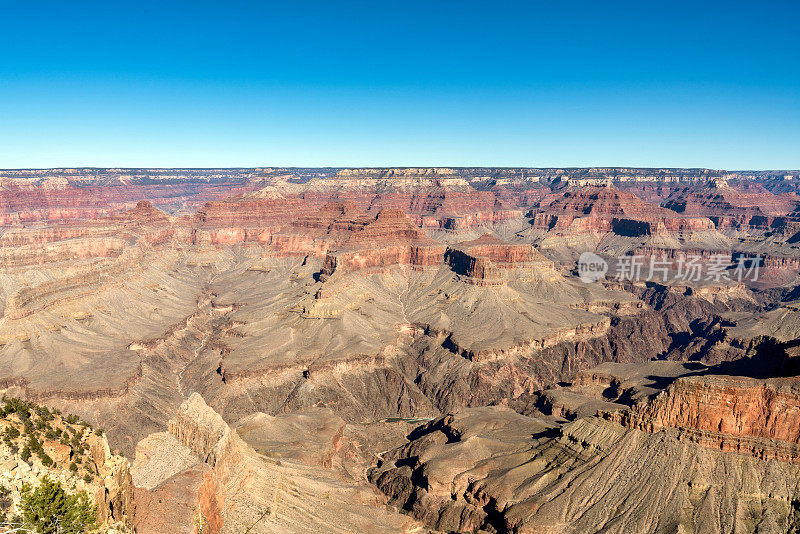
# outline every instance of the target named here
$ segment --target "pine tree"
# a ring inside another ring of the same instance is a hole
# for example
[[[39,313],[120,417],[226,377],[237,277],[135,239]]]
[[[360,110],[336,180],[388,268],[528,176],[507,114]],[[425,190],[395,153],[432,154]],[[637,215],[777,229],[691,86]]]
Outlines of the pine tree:
[[[40,486],[33,491],[26,485],[22,490],[22,503],[23,515],[25,522],[35,528],[37,532],[44,534],[76,534],[84,532],[96,523],[96,510],[90,501],[85,491],[75,495],[67,495],[59,483],[50,480],[46,475],[41,481]]]
[[[37,532],[45,534],[56,533],[61,529],[61,519],[67,515],[68,509],[67,497],[62,487],[45,476],[42,480],[40,486],[33,491],[27,486],[22,489],[22,501],[23,516],[26,522],[36,528]]]

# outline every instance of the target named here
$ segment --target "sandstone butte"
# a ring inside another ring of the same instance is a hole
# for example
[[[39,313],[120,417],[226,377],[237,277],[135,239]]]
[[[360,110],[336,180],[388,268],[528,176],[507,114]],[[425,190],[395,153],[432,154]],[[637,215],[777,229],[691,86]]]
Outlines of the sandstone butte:
[[[736,532],[787,532],[800,527],[800,279],[800,200],[796,184],[767,173],[730,173],[705,169],[569,169],[274,169],[50,169],[42,171],[0,171],[0,387],[4,393],[72,414],[106,431],[86,445],[102,482],[90,488],[106,529],[123,527],[141,532]],[[614,280],[584,283],[576,275],[576,260],[588,250],[612,262],[621,255],[659,256],[676,263],[681,255],[759,258],[760,278],[678,281]],[[55,477],[75,485],[67,467],[73,451],[48,442]],[[0,477],[30,476],[8,445],[0,442]]]

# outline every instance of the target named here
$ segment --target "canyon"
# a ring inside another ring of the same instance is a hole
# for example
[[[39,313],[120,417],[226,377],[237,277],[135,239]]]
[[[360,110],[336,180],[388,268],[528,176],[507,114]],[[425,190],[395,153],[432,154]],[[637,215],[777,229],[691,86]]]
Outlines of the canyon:
[[[0,387],[2,393],[75,415],[105,432],[91,448],[109,489],[94,495],[107,525],[120,521],[137,532],[726,532],[786,532],[800,529],[800,190],[783,176],[799,172],[733,172],[704,169],[256,168],[252,169],[63,169],[0,171]],[[615,276],[621,262],[634,256],[659,258],[674,273],[681,257],[727,260],[721,275],[689,279]],[[606,276],[593,283],[578,276],[579,257],[588,251],[609,264]],[[737,278],[734,268],[739,257],[748,257],[747,276]]]

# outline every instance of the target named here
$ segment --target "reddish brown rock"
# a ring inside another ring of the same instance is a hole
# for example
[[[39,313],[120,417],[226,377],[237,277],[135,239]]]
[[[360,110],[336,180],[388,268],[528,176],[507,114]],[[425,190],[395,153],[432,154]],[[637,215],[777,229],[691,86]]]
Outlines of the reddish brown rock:
[[[782,218],[795,208],[796,204],[790,197],[774,195],[759,184],[747,181],[739,183],[734,186],[723,180],[719,180],[702,187],[684,187],[674,190],[664,201],[664,207],[688,216],[710,218],[718,228],[740,227],[751,228],[769,228],[785,223]]]
[[[71,447],[68,445],[62,444],[56,441],[45,440],[43,444],[43,448],[46,454],[54,461],[59,464],[64,464],[68,465],[71,460]]]
[[[652,400],[639,403],[632,410],[608,413],[607,417],[628,427],[653,432],[666,428],[677,428],[685,432],[687,438],[706,446],[723,450],[748,453],[760,458],[776,458],[787,461],[800,462],[800,383],[795,379],[781,379],[759,380],[733,376],[704,376],[680,378]]]
[[[250,191],[254,188],[245,184],[224,186],[208,183],[191,183],[179,178],[163,184],[140,184],[104,186],[98,182],[88,186],[66,178],[56,187],[48,188],[21,182],[6,184],[0,188],[0,226],[25,224],[39,222],[52,223],[93,219],[111,214],[116,211],[133,208],[144,199],[168,206],[199,203],[222,196],[228,196],[243,191]]]
[[[171,528],[164,518],[168,518],[184,530],[189,525],[202,527],[204,532],[236,532],[242,530],[253,532],[327,532],[335,530],[345,532],[404,532],[412,530],[417,526],[414,521],[382,507],[382,500],[372,487],[361,481],[348,481],[337,478],[326,467],[314,467],[285,458],[278,461],[262,456],[245,443],[195,392],[181,407],[175,418],[170,421],[170,430],[180,442],[198,455],[199,463],[172,476],[151,491],[137,489],[137,532],[158,532],[158,528]],[[139,468],[156,468],[166,460],[162,451]],[[334,443],[342,439],[341,425],[333,425],[341,430],[333,430]],[[265,435],[255,439],[257,443],[265,444],[261,438],[271,438]],[[164,503],[175,503],[172,508],[165,507]]]
[[[347,240],[334,251],[328,252],[323,263],[322,272],[323,276],[329,276],[335,272],[341,273],[372,268],[382,268],[394,265],[409,265],[419,268],[440,265],[445,247],[427,236],[418,228],[414,227],[402,211],[391,209],[380,212],[376,217],[351,234]]]
[[[207,532],[219,532],[218,512],[207,490],[202,490],[209,468],[206,464],[199,463],[171,477],[152,490],[136,487],[135,492],[136,511],[134,526],[137,533],[144,534],[157,534],[168,532],[194,534],[202,516],[204,523],[216,529]]]
[[[475,240],[464,242],[448,247],[445,253],[445,261],[454,271],[467,277],[473,283],[477,285],[499,285],[504,283],[504,270],[516,268],[537,266],[542,267],[552,267],[552,263],[530,245],[507,243],[493,236],[486,234]]]
[[[586,186],[571,188],[561,193],[555,193],[547,196],[529,213],[534,226],[550,229],[567,230],[571,233],[598,232],[613,232],[623,235],[635,236],[694,230],[705,230],[713,228],[711,221],[700,217],[689,217],[680,215],[654,204],[642,200],[629,192],[606,186]]]

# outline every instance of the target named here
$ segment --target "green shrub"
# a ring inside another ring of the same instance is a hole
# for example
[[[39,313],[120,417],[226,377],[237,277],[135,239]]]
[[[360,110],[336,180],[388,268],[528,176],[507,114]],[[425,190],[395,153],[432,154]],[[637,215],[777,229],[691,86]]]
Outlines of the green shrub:
[[[22,450],[21,455],[21,459],[26,462],[29,460],[32,454],[31,450],[28,445],[25,445]]]
[[[10,399],[6,399],[3,407],[2,408],[2,413],[3,417],[15,413],[23,421],[27,420],[30,416],[30,404],[20,399],[14,398]]]
[[[49,467],[53,466],[54,462],[51,457],[44,452],[45,451],[41,451],[37,454],[44,466]]]
[[[27,444],[31,451],[38,452],[43,451],[42,444],[40,440],[34,434],[30,434]]]
[[[71,462],[69,467],[70,471],[74,473],[78,471],[78,466],[75,461]]]
[[[54,419],[54,417],[49,409],[45,406],[37,406],[35,410],[37,414],[42,420],[46,421],[50,421]]]
[[[91,503],[85,491],[74,495],[67,495],[59,483],[51,481],[46,475],[42,480],[40,486],[32,491],[27,485],[22,488],[22,509],[25,522],[35,528],[37,532],[44,534],[62,533],[67,534],[76,534],[85,532],[97,524],[96,508]]]

